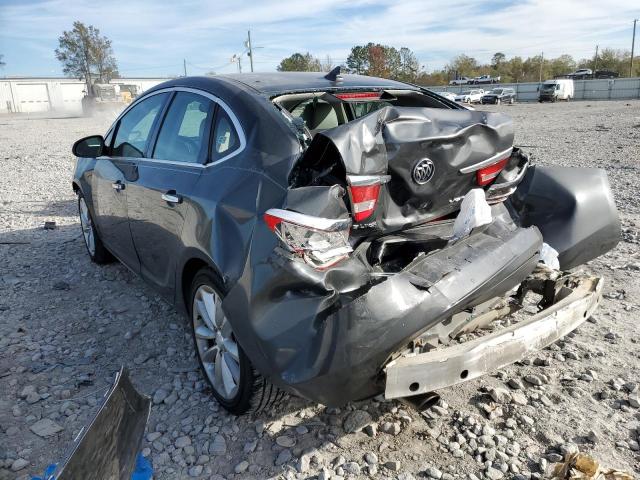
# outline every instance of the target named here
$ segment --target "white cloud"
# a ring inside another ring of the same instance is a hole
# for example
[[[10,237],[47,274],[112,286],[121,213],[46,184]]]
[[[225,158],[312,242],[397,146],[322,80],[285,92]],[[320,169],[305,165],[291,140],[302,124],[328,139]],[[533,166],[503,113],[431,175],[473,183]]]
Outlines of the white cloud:
[[[6,74],[37,73],[39,63],[47,70],[56,64],[53,54],[58,36],[76,20],[95,25],[112,40],[122,72],[138,75],[155,75],[179,72],[184,57],[198,74],[208,67],[217,67],[221,71],[234,71],[228,61],[231,56],[242,51],[247,28],[251,28],[254,44],[265,47],[255,52],[256,66],[263,70],[273,70],[281,58],[297,51],[309,51],[323,58],[328,53],[336,62],[346,59],[351,46],[371,41],[397,46],[407,46],[416,52],[421,63],[431,69],[440,67],[457,53],[466,53],[486,62],[496,50],[509,55],[529,56],[544,51],[546,57],[568,52],[578,58],[591,56],[596,44],[602,47],[629,48],[632,18],[640,16],[640,8],[627,0],[595,1],[561,0],[498,1],[452,0],[445,4],[431,0],[342,0],[218,1],[194,0],[162,3],[155,0],[115,0],[107,2],[87,2],[80,0],[25,1],[0,5],[0,49],[7,61]]]

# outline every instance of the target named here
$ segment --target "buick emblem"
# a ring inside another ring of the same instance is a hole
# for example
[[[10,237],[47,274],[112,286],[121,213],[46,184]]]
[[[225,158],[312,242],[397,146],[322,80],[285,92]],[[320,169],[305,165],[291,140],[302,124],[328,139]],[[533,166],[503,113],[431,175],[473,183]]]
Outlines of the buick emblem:
[[[435,166],[433,162],[429,159],[425,158],[416,163],[413,169],[413,178],[414,182],[420,185],[424,184],[430,181],[433,176],[435,172]]]

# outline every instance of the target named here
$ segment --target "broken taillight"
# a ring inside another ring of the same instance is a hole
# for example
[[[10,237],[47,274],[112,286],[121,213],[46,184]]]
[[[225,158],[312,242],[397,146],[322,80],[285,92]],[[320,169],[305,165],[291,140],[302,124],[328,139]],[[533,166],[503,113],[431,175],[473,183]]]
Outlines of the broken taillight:
[[[347,177],[349,194],[351,199],[354,220],[357,222],[363,221],[374,213],[378,200],[382,184],[387,182],[391,177],[387,175],[381,175],[363,176],[349,175]]]
[[[353,251],[349,241],[349,235],[351,224],[350,219],[329,219],[302,214],[288,210],[276,209],[270,209],[264,215],[264,219],[269,229],[273,231],[284,244],[288,250],[298,255],[307,263],[316,268],[326,268],[345,258]]]
[[[484,186],[490,183],[499,175],[502,170],[506,165],[509,159],[509,156],[495,163],[478,170],[477,169],[476,176],[477,184],[480,186]]]

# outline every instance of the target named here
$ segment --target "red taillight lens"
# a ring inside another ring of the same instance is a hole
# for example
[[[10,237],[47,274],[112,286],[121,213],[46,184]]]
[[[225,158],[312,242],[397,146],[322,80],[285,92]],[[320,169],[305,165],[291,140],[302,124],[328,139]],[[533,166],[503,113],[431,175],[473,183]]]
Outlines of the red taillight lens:
[[[477,171],[476,174],[477,183],[479,186],[483,186],[487,185],[493,181],[500,173],[507,163],[510,157],[508,157],[493,164],[483,168]]]
[[[369,217],[375,210],[379,195],[380,189],[380,183],[369,185],[364,185],[360,186],[354,185],[349,186],[349,189],[352,201],[353,214],[355,221],[359,222]]]
[[[282,221],[282,219],[268,213],[264,213],[264,218],[265,222],[270,230],[274,231],[276,226]]]

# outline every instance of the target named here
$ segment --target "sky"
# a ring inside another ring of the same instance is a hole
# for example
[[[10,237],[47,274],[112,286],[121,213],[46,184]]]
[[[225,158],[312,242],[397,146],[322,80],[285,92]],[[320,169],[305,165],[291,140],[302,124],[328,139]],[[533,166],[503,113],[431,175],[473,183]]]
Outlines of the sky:
[[[0,0],[0,52],[6,65],[0,69],[0,76],[60,76],[63,70],[54,55],[59,36],[77,20],[96,27],[111,40],[121,75],[131,77],[163,77],[183,74],[183,59],[190,76],[209,72],[228,73],[237,71],[237,64],[230,61],[233,54],[243,54],[249,28],[254,48],[254,71],[274,71],[281,59],[295,52],[308,52],[322,59],[329,55],[335,64],[344,63],[352,46],[371,42],[409,48],[414,51],[423,69],[430,71],[443,67],[457,54],[464,53],[487,63],[498,50],[510,57],[517,55],[524,57],[544,53],[545,59],[567,53],[578,59],[594,56],[595,46],[630,50],[633,19],[640,18],[640,2],[636,0],[524,0],[449,0],[445,2],[430,0],[266,0],[260,1],[230,0],[103,0]],[[242,57],[242,71],[249,71],[249,59],[245,53]],[[635,47],[640,51],[640,26]]]

